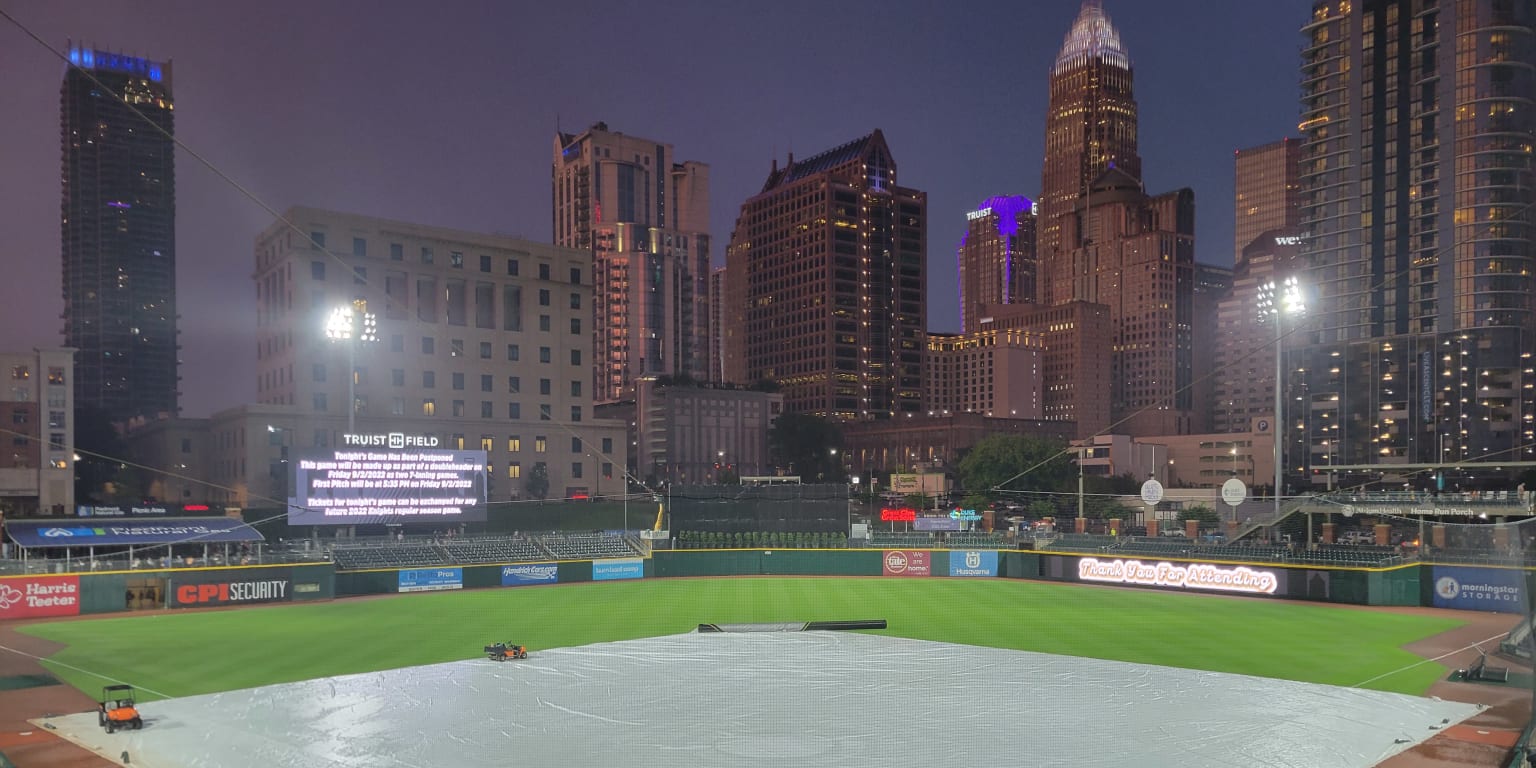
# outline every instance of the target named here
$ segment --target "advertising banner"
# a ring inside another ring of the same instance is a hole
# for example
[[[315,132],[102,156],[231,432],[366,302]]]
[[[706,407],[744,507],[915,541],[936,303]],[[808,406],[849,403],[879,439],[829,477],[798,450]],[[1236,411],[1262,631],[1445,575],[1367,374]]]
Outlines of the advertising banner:
[[[882,563],[882,576],[931,576],[931,552],[926,550],[889,550],[884,553]]]
[[[412,592],[454,590],[463,588],[463,572],[460,566],[399,571],[398,591],[402,593]]]
[[[592,561],[592,577],[594,581],[632,579],[642,578],[643,574],[643,561],[639,559],[613,559]]]
[[[1442,566],[1433,566],[1433,603],[1435,607],[1508,613],[1523,613],[1526,605],[1523,570],[1506,569]]]
[[[953,577],[985,577],[998,575],[998,552],[994,550],[968,550],[966,551],[950,551],[949,556],[949,575]]]
[[[276,568],[253,571],[215,571],[178,573],[171,576],[170,607],[201,607],[251,604],[288,601],[292,599],[292,586],[289,569]]]
[[[961,520],[946,516],[942,517],[916,517],[913,521],[913,531],[960,531],[962,527]]]
[[[1254,594],[1274,595],[1279,587],[1279,576],[1276,571],[1255,569],[1244,566],[1230,567],[1201,563],[1142,562],[1134,559],[1099,560],[1095,558],[1081,558],[1078,563],[1078,577],[1080,581]]]
[[[449,523],[485,520],[486,467],[487,453],[482,450],[451,450],[417,446],[419,439],[393,433],[379,436],[351,435],[355,440],[345,448],[304,450],[293,465],[288,521],[290,525],[357,524],[414,522]]]
[[[77,576],[43,576],[0,580],[0,620],[79,615],[80,610],[80,599],[79,580]]]
[[[553,564],[541,564],[537,565],[525,565],[503,566],[501,570],[501,586],[518,586],[534,584],[549,584],[558,582],[558,567]]]
[[[230,543],[263,541],[261,534],[241,520],[225,518],[118,519],[108,522],[83,525],[79,522],[16,521],[7,524],[7,531],[13,540],[26,547],[57,547],[119,546],[174,543]]]

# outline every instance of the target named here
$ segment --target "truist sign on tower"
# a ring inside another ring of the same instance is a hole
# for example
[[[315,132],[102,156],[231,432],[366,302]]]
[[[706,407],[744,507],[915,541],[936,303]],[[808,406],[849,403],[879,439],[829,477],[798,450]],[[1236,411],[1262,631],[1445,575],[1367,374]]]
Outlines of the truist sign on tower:
[[[385,447],[393,449],[398,449],[410,447],[433,448],[437,447],[439,443],[438,437],[429,435],[408,435],[397,432],[378,434],[345,434],[341,436],[343,445],[350,447]]]

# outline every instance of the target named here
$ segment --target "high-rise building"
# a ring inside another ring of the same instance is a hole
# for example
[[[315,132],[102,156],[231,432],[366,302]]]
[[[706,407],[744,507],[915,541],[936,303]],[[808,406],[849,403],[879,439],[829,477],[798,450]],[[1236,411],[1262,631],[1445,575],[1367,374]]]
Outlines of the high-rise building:
[[[1192,336],[1195,341],[1191,357],[1194,376],[1191,384],[1192,420],[1190,431],[1194,434],[1211,432],[1215,414],[1214,399],[1217,383],[1215,372],[1216,348],[1212,342],[1220,336],[1219,302],[1231,294],[1234,272],[1232,268],[1196,262],[1193,266],[1193,323]]]
[[[65,348],[9,352],[0,352],[0,421],[10,433],[5,441],[6,450],[0,450],[0,517],[64,516],[74,514],[75,434],[73,391],[72,387],[74,350]]]
[[[1219,300],[1214,344],[1207,345],[1215,354],[1209,369],[1214,385],[1211,395],[1213,433],[1273,432],[1275,422],[1274,395],[1275,370],[1274,361],[1275,329],[1272,322],[1263,321],[1256,309],[1260,304],[1262,286],[1302,274],[1305,266],[1300,256],[1301,236],[1293,228],[1270,230],[1255,238],[1241,253],[1231,275],[1231,291]]]
[[[1270,230],[1294,228],[1299,221],[1301,197],[1300,174],[1301,140],[1287,138],[1257,147],[1237,150],[1234,154],[1235,232],[1233,255],[1235,261],[1258,236]]]
[[[706,380],[713,382],[725,382],[725,334],[727,313],[725,309],[726,271],[725,267],[717,267],[710,272],[708,290],[709,335],[708,353],[709,371]]]
[[[1042,386],[1043,378],[1043,338],[1040,334],[1018,329],[990,329],[960,334],[929,333],[928,343],[925,409],[929,415],[980,413],[990,417],[1042,420],[1044,415]]]
[[[1301,248],[1308,263],[1306,315],[1287,344],[1288,402],[1302,405],[1284,418],[1287,472],[1322,465],[1375,465],[1536,459],[1536,377],[1533,372],[1536,326],[1532,209],[1536,192],[1530,149],[1536,132],[1536,9],[1529,1],[1461,0],[1455,3],[1420,0],[1318,1],[1302,30],[1302,228],[1308,235]]]
[[[1108,306],[1113,337],[1110,386],[1112,417],[1117,431],[1134,436],[1187,434],[1193,426],[1194,284],[1194,193],[1187,189],[1156,196],[1146,196],[1136,178],[1113,167],[1099,178],[1071,215],[1060,216],[1061,242],[1054,296]]]
[[[695,162],[675,163],[672,146],[611,131],[601,121],[580,134],[556,133],[552,169],[553,233],[555,244],[590,252],[595,298],[592,309],[594,348],[593,375],[594,395],[600,403],[634,398],[634,381],[641,376],[684,375],[700,380],[708,380],[708,277],[711,257],[708,212],[709,166]]]
[[[359,431],[435,435],[446,448],[489,452],[492,501],[526,497],[530,471],[543,464],[550,496],[598,495],[622,489],[625,425],[592,417],[589,257],[580,251],[517,239],[296,206],[257,237],[255,278],[257,299],[258,404],[295,406],[304,418],[284,446],[334,447],[351,420]],[[375,343],[331,342],[322,332],[332,311],[357,303],[376,319]],[[222,479],[247,483],[243,464],[214,469]]]
[[[988,304],[1034,303],[1036,298],[1035,229],[1035,204],[1024,196],[993,196],[967,215],[967,228],[958,251],[958,266],[962,331],[970,333],[980,330],[980,320]]]
[[[75,396],[78,405],[98,408],[115,421],[176,415],[178,407],[178,336],[177,332],[172,64],[73,45],[68,50],[70,64],[61,85],[63,321],[65,346],[77,349]]]
[[[881,131],[876,132],[799,162],[792,158],[782,170],[775,164],[761,192],[743,203],[727,252],[727,307],[732,314],[726,342],[726,371],[729,381],[749,384],[765,378],[779,383],[788,410],[847,420],[891,417],[921,410],[926,322],[925,296],[926,193],[897,184],[896,165]]]
[[[1063,253],[1060,217],[1070,214],[1090,191],[1089,186],[1112,166],[1139,182],[1142,164],[1137,150],[1137,105],[1134,98],[1131,62],[1117,31],[1097,0],[1085,0],[1060,50],[1051,70],[1038,224],[1037,255],[1041,265],[1040,303],[1050,305],[1071,299],[1055,296],[1057,280],[1052,276]]]
[[[1095,435],[1111,426],[1110,386],[1113,338],[1110,308],[1104,305],[1080,301],[1071,301],[1053,306],[1022,304],[993,306],[981,321],[983,331],[1017,329],[1042,340],[1041,379],[1043,419],[1048,422],[1072,422],[1070,433],[1081,439]]]

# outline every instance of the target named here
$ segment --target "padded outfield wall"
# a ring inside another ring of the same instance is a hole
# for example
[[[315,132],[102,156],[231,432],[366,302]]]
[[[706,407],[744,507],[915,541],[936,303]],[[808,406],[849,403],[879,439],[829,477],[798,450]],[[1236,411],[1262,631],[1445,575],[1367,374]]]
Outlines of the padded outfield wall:
[[[215,567],[149,571],[124,571],[0,577],[0,620],[45,618],[171,608],[195,608],[334,599],[336,574],[331,564]]]

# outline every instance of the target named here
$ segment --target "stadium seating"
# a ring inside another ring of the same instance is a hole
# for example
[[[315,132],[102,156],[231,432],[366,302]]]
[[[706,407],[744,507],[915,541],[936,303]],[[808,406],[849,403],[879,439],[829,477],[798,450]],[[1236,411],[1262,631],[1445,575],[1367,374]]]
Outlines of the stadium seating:
[[[457,564],[478,564],[529,561],[550,559],[551,554],[540,548],[529,539],[473,539],[451,540],[440,545],[449,562]]]
[[[945,543],[949,548],[956,549],[962,548],[971,549],[1006,549],[1011,548],[1006,539],[1001,534],[969,533],[965,534],[953,533],[947,537]]]
[[[595,534],[573,534],[569,535],[547,535],[540,538],[539,543],[557,559],[584,559],[626,557],[635,557],[639,554],[630,547],[623,537]]]
[[[901,532],[872,532],[868,541],[868,546],[875,547],[920,548],[932,548],[937,546],[937,541],[931,533]]]

